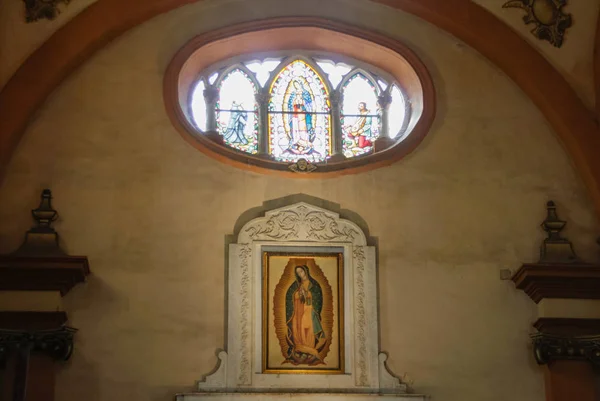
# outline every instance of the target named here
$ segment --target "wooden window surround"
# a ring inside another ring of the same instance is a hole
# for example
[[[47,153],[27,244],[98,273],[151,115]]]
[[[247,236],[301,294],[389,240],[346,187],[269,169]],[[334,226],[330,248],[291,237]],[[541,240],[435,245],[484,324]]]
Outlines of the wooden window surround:
[[[177,52],[167,69],[164,79],[164,99],[167,112],[173,124],[185,140],[204,153],[218,160],[237,167],[257,172],[306,177],[325,177],[362,172],[391,164],[401,159],[415,149],[428,133],[435,116],[435,92],[431,77],[424,64],[411,50],[396,40],[380,34],[333,21],[316,18],[273,18],[272,19],[241,24],[205,33],[193,39]],[[388,72],[401,87],[412,108],[406,136],[401,140],[375,146],[375,152],[367,156],[338,160],[330,160],[316,165],[317,169],[310,174],[302,175],[290,171],[289,164],[258,156],[239,152],[224,145],[215,132],[200,133],[195,127],[189,109],[190,93],[201,72],[219,62],[241,55],[292,50],[298,49],[333,53],[359,60]]]

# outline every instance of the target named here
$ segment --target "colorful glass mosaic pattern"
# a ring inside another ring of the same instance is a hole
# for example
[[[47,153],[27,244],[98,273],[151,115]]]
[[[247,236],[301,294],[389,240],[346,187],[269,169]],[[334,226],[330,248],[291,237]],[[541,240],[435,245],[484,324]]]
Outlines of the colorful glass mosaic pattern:
[[[349,158],[358,156],[370,153],[373,149],[373,144],[379,135],[381,128],[381,109],[378,103],[377,89],[374,83],[363,74],[359,72],[354,74],[344,83],[342,92],[343,96],[341,122],[343,137],[343,151],[345,156]]]
[[[255,95],[257,91],[256,86],[244,70],[237,68],[227,73],[218,85],[219,95],[216,107],[216,114],[217,130],[224,140],[227,145],[244,152],[254,154],[258,153],[258,125],[259,121],[258,116],[258,106]]]
[[[272,83],[270,91],[270,99],[268,107],[269,135],[269,150],[272,156],[278,161],[293,162],[303,158],[311,162],[320,162],[326,160],[331,154],[331,122],[328,90],[321,77],[312,67],[302,60],[296,60],[291,62],[281,70]]]

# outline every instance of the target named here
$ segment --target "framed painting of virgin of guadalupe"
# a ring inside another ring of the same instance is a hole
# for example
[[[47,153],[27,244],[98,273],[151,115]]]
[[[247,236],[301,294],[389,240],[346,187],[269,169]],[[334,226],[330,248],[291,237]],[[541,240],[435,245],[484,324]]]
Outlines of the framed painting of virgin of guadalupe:
[[[344,360],[343,255],[339,253],[296,253],[264,252],[263,257],[262,319],[263,361],[263,373],[322,373],[329,374],[344,373]]]

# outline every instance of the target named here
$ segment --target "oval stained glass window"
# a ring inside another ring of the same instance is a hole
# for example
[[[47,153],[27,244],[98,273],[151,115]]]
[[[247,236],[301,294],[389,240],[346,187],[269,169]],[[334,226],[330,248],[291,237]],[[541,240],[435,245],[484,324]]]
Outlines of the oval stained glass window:
[[[244,152],[254,154],[258,153],[258,106],[255,95],[257,91],[256,85],[243,70],[236,68],[226,74],[218,85],[219,95],[216,107],[216,116],[217,130],[224,140],[227,145]]]
[[[343,96],[341,122],[343,137],[343,149],[344,155],[348,158],[362,155],[372,151],[374,141],[379,135],[381,128],[381,111],[379,106],[376,85],[363,74],[358,72],[354,74],[344,83],[342,92]]]
[[[331,127],[329,97],[328,90],[321,77],[312,67],[302,60],[295,60],[286,65],[275,78],[270,89],[270,97],[268,106],[269,138],[269,152],[277,161],[294,162],[302,158],[312,162],[320,162],[326,160],[331,154]]]

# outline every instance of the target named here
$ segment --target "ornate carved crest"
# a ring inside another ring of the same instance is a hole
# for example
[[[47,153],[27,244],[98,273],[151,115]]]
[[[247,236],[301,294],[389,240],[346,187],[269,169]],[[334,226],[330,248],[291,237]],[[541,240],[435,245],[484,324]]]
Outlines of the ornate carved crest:
[[[25,2],[26,10],[26,22],[30,23],[38,20],[44,18],[51,20],[55,19],[60,12],[58,8],[58,4],[61,3],[68,4],[71,0],[22,0]]]
[[[309,162],[305,159],[301,158],[297,162],[290,165],[287,167],[292,171],[298,173],[309,173],[317,169],[317,167],[313,164]]]
[[[320,241],[357,242],[365,244],[364,235],[356,225],[346,220],[340,219],[338,214],[303,203],[299,203],[288,207],[268,212],[264,218],[254,220],[243,228],[240,237],[246,237],[250,240],[275,240],[280,241],[297,240]]]
[[[524,10],[528,13],[523,18],[525,24],[534,24],[537,26],[530,32],[539,39],[548,41],[556,47],[561,47],[563,43],[565,31],[572,25],[572,19],[570,14],[566,14],[562,12],[562,8],[566,5],[566,0],[509,0],[503,6],[503,8],[519,8]]]

